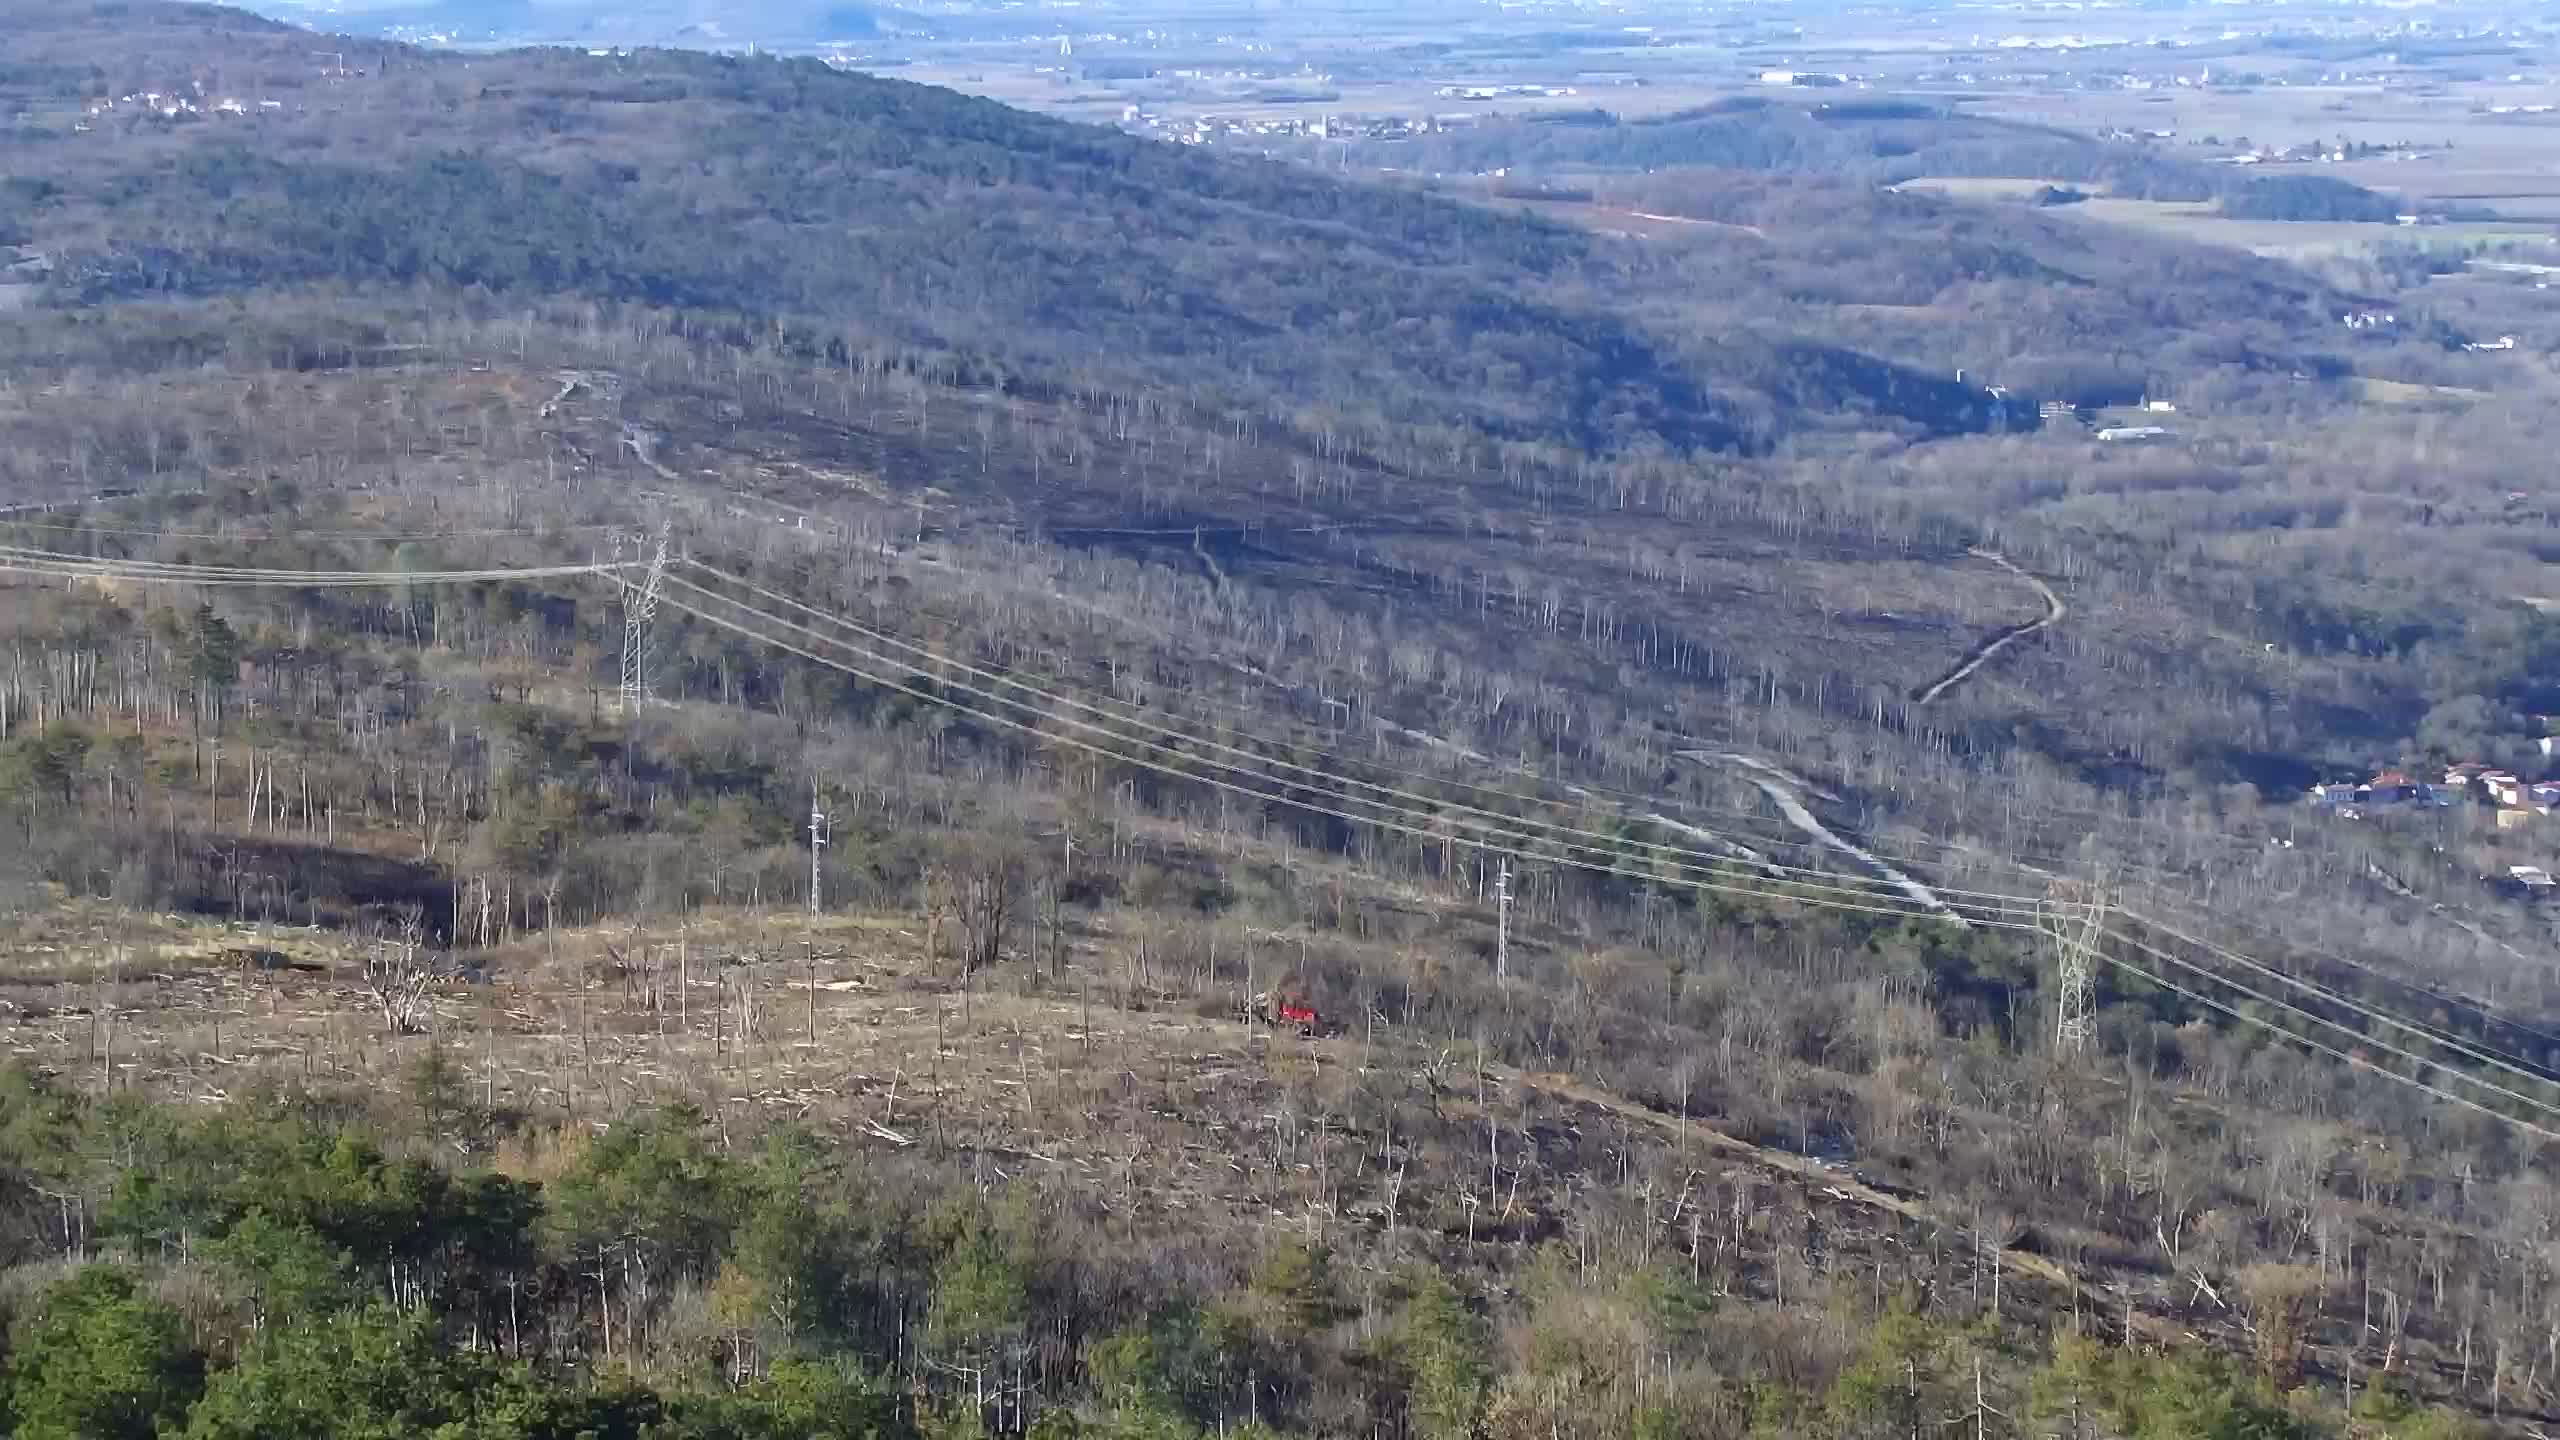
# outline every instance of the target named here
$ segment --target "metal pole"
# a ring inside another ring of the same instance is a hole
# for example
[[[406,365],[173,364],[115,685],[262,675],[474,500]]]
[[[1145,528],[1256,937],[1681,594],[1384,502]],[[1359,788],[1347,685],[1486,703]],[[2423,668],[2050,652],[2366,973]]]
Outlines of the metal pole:
[[[626,717],[635,717],[648,698],[647,655],[648,627],[657,609],[669,549],[670,525],[662,524],[644,579],[637,585],[623,579],[624,639],[620,679],[620,701]]]
[[[820,780],[814,772],[811,778],[812,796],[809,823],[811,850],[809,896],[809,913],[814,921],[821,909],[821,857],[832,828],[821,806]]]

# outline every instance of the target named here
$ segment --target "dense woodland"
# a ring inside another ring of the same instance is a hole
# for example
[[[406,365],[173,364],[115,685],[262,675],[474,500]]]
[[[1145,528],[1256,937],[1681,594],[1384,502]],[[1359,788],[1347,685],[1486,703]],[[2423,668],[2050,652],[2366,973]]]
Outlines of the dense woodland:
[[[736,1147],[684,1105],[629,1116],[596,1142],[553,1149],[538,1182],[401,1157],[352,1101],[266,1099],[208,1115],[135,1104],[85,1105],[11,1073],[9,1164],[55,1185],[78,1186],[100,1147],[119,1156],[121,1178],[82,1238],[132,1259],[23,1269],[5,1391],[13,1434],[52,1437],[892,1437],[1004,1433],[1169,1436],[1368,1428],[1420,1436],[1806,1433],[1890,1436],[1920,1423],[2018,1418],[2075,1433],[2288,1436],[2311,1429],[2271,1400],[2246,1363],[2193,1347],[2154,1353],[2070,1338],[1986,1395],[1979,1366],[2015,1367],[2022,1338],[1993,1322],[1932,1318],[1912,1283],[1794,1316],[1734,1304],[1717,1272],[1638,1242],[1614,1218],[1527,1249],[1503,1281],[1514,1300],[1488,1324],[1478,1275],[1420,1252],[1387,1270],[1303,1234],[1280,1232],[1249,1246],[1146,1248],[1105,1208],[1017,1186],[955,1184],[944,1167],[847,1160],[825,1138],[788,1126]],[[466,1081],[428,1054],[401,1099],[418,1141],[440,1142],[487,1126]],[[2465,1433],[2461,1421],[2414,1406],[2383,1381],[2359,1405],[2369,1433],[2433,1437]],[[2287,1304],[2270,1278],[2260,1305]]]
[[[929,1434],[1816,1435],[2431,1436],[2545,1418],[2560,1399],[2560,1284],[2544,1130],[2560,1100],[2560,1001],[2536,915],[2475,883],[2544,843],[2471,807],[2365,826],[2323,823],[2293,797],[2330,773],[2475,756],[2536,768],[2551,642],[2534,608],[2552,522],[2517,481],[2549,444],[2541,361],[2449,349],[2480,321],[2532,331],[2535,301],[2380,266],[2301,269],[1777,167],[1594,179],[1590,204],[1714,222],[1642,243],[1565,208],[1180,152],[817,66],[671,54],[443,56],[311,39],[213,9],[17,6],[0,99],[14,135],[0,239],[46,262],[0,336],[0,508],[1,541],[123,566],[0,579],[0,1230],[12,1434],[781,1436]],[[2099,886],[2198,970],[2172,990],[2108,959],[2088,1049],[2057,1045],[2051,937],[1883,899],[1907,884],[2037,902]],[[614,703],[626,594],[605,574],[444,585],[438,571],[630,558],[666,527],[676,553],[639,714]],[[2034,408],[2177,400],[2179,444],[2126,450]],[[135,562],[414,574],[385,588],[146,582]],[[2203,944],[2325,986],[2326,1052]],[[281,108],[168,121],[90,102],[197,85]],[[1251,1000],[1287,988],[1334,1018],[1300,1037]],[[1016,680],[1120,718],[1107,745]],[[2385,335],[2340,326],[2359,307],[2406,315]]]

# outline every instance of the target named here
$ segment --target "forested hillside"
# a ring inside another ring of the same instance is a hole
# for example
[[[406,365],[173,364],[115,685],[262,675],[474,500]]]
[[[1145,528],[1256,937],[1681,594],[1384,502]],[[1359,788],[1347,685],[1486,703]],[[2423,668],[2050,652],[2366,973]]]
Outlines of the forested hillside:
[[[2323,824],[2293,798],[2333,770],[2483,756],[2531,768],[2550,645],[2534,608],[2550,522],[2519,479],[2548,447],[2548,377],[2456,339],[2385,272],[2312,274],[2163,241],[2134,246],[1847,178],[1623,177],[1567,205],[1184,152],[809,64],[664,53],[440,56],[282,31],[212,8],[7,2],[0,416],[0,1424],[21,1436],[1408,1436],[2433,1436],[2548,1423],[2560,1401],[2551,1142],[2560,1131],[2560,995],[2537,914],[2474,883],[2534,845],[2478,806]],[[2160,444],[2118,445],[2042,399],[2175,420]]]
[[[572,295],[775,319],[793,344],[823,352],[880,343],[950,350],[1042,382],[1159,383],[1251,406],[1330,404],[1404,423],[1455,423],[1614,447],[1644,437],[1677,449],[1766,443],[1735,428],[1711,385],[1589,292],[1624,280],[1621,262],[1570,229],[1486,213],[1399,188],[1328,182],[1288,167],[1211,159],[908,84],[837,73],[815,62],[757,63],[667,50],[613,60],[541,52],[469,61],[377,54],[370,67],[279,90],[288,107],[171,126],[147,109],[74,132],[84,102],[119,90],[102,60],[147,73],[148,58],[85,52],[96,31],[62,40],[63,62],[26,67],[11,105],[38,105],[47,122],[22,128],[14,183],[30,202],[20,230],[56,259],[51,285],[75,300],[233,293],[319,283],[452,285],[526,297]],[[300,40],[244,27],[232,41],[259,45],[233,69],[242,82],[300,57]],[[171,17],[159,38],[173,48],[233,21]],[[81,12],[29,5],[12,29],[83,24]]]

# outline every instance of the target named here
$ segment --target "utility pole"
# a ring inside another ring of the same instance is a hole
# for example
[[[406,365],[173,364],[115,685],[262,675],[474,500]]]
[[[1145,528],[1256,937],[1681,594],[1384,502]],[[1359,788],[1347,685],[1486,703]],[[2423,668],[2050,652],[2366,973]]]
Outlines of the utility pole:
[[[818,774],[813,770],[811,778],[811,808],[809,822],[811,849],[809,897],[810,926],[804,944],[807,988],[805,1014],[808,1043],[814,1048],[817,1042],[816,1014],[818,983],[815,949],[815,928],[822,904],[822,853],[831,835],[831,821],[822,808],[822,794]]]
[[[636,717],[648,697],[646,656],[648,627],[658,607],[669,547],[670,525],[662,522],[644,579],[636,585],[626,578],[623,583],[624,639],[620,676],[620,701],[625,718]]]
[[[1497,977],[1507,979],[1508,965],[1510,917],[1512,901],[1510,886],[1511,873],[1507,856],[1502,859],[1497,881],[1498,920],[1497,925]]]
[[[814,771],[811,778],[812,794],[809,828],[811,847],[809,897],[809,913],[814,922],[822,907],[821,886],[821,854],[831,838],[831,820],[821,808],[820,782]]]

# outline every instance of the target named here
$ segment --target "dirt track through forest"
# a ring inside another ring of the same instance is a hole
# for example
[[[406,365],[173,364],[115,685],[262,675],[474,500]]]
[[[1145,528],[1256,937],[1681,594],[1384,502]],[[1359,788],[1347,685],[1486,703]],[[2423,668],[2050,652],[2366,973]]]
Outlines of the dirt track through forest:
[[[2034,586],[2047,606],[2047,613],[2034,620],[2004,628],[1973,648],[1958,664],[1938,680],[1912,693],[1914,703],[1928,705],[1971,677],[1997,655],[2019,641],[2051,628],[2067,616],[2067,605],[2045,581],[2023,570],[1997,551],[1975,548],[1967,553],[1989,561]]]
[[[1913,901],[1963,929],[1971,927],[1932,891],[1899,869],[1833,832],[1804,804],[1800,790],[1808,790],[1836,803],[1838,797],[1809,785],[1787,770],[1739,753],[1691,749],[1673,751],[1674,756],[1704,765],[1723,765],[1742,768],[1751,780],[1796,828],[1819,845],[1857,860],[1894,885]]]

